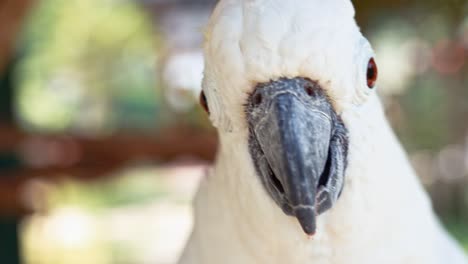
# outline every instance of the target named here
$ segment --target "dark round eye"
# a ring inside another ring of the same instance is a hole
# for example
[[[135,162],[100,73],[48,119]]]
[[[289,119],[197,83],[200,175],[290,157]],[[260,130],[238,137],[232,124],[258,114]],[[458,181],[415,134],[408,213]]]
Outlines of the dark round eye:
[[[373,88],[375,87],[378,75],[378,69],[375,61],[374,58],[371,58],[368,63],[367,70],[367,84],[369,88]]]
[[[206,97],[204,92],[203,90],[200,94],[199,100],[200,104],[207,113],[209,113],[209,109]]]

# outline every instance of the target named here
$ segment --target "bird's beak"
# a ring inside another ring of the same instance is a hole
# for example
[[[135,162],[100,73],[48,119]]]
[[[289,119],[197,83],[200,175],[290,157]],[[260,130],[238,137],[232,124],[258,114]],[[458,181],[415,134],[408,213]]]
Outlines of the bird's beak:
[[[258,167],[262,175],[269,174],[265,180],[283,200],[282,208],[288,213],[296,217],[305,233],[312,235],[316,232],[316,216],[321,212],[331,207],[331,200],[335,200],[342,187],[342,175],[330,175],[335,157],[332,157],[332,149],[335,125],[335,115],[330,103],[323,91],[305,79],[283,79],[279,81],[269,83],[257,88],[252,98],[253,104],[257,103],[257,108],[251,119],[256,119],[251,126],[251,131],[261,150],[265,162]],[[330,194],[330,190],[325,194],[320,193],[329,185],[330,176],[341,176],[339,186],[333,186],[335,192]]]

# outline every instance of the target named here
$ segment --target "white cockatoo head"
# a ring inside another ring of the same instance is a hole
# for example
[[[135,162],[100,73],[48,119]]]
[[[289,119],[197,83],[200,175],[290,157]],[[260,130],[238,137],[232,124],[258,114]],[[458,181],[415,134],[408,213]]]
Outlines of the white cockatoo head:
[[[315,233],[317,215],[331,208],[339,197],[344,186],[348,156],[348,148],[357,133],[351,125],[348,119],[360,112],[372,101],[376,101],[375,84],[377,73],[373,52],[368,42],[362,35],[354,19],[354,8],[349,0],[223,0],[218,3],[205,32],[205,70],[201,99],[210,114],[210,118],[219,131],[221,144],[246,144],[257,175],[268,194],[284,213],[296,217],[306,234]]]

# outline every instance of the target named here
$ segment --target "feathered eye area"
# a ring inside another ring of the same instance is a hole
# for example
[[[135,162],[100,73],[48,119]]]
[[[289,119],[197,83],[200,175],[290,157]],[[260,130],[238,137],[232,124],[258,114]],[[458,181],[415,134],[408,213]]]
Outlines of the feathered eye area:
[[[205,111],[209,114],[209,109],[206,97],[204,91],[201,91],[199,98],[200,105],[202,106]]]
[[[375,61],[374,58],[371,58],[368,63],[367,70],[367,86],[372,89],[373,88],[375,87],[378,75],[378,69]]]

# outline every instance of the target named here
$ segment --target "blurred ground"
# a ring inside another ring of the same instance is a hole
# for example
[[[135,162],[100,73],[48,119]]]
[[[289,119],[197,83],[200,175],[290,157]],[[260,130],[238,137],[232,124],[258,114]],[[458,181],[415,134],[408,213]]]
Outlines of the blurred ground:
[[[43,212],[27,219],[22,224],[23,252],[25,263],[45,264],[56,263],[78,264],[85,263],[150,263],[159,264],[174,263],[188,237],[192,225],[190,201],[196,189],[198,181],[207,167],[200,165],[187,166],[175,165],[170,167],[156,169],[148,167],[123,171],[110,180],[101,181],[90,184],[69,181],[58,186],[37,182],[30,187],[50,194],[44,202],[47,209]],[[41,200],[40,194],[34,200]]]
[[[0,190],[0,230],[8,230],[0,238],[0,259],[15,259],[15,245],[19,243],[22,263],[40,264],[99,263],[173,263],[182,247],[191,227],[190,201],[207,165],[213,160],[217,139],[204,113],[197,105],[203,66],[201,51],[202,30],[215,0],[18,0],[0,2]],[[355,2],[358,22],[376,50],[380,73],[379,90],[389,117],[434,203],[434,207],[452,233],[468,248],[468,2],[464,0],[440,1],[364,0]]]

